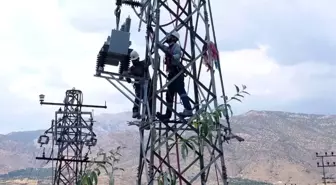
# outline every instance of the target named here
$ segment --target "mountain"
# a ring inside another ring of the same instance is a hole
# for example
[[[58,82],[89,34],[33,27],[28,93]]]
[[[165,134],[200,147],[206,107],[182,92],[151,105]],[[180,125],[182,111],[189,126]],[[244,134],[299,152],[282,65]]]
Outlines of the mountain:
[[[230,177],[250,179],[269,182],[275,184],[293,183],[300,184],[315,184],[321,181],[321,170],[316,167],[316,163],[315,152],[333,151],[331,150],[336,147],[335,139],[336,123],[336,116],[318,115],[272,111],[250,111],[246,113],[236,116],[231,119],[231,123],[234,133],[246,139],[242,143],[234,142],[224,145],[228,173]],[[133,183],[133,177],[137,168],[139,145],[139,134],[136,126],[128,126],[127,121],[131,120],[129,111],[125,113],[111,114],[104,114],[96,116],[94,130],[98,136],[98,146],[95,148],[112,148],[120,145],[128,147],[123,150],[123,155],[120,165],[128,170],[117,177],[128,183]],[[0,135],[0,173],[31,167],[42,167],[45,163],[33,161],[34,155],[41,154],[41,149],[34,143],[38,137],[44,131],[30,131],[28,132],[17,132],[4,135]]]

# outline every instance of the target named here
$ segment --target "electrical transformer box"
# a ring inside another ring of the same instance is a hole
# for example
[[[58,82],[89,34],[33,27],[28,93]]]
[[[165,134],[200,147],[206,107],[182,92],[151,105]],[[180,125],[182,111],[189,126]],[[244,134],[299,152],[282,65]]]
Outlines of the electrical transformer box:
[[[130,44],[130,34],[131,33],[122,31],[116,30],[112,30],[111,35],[109,47],[108,52],[110,54],[124,56],[128,55],[128,51]]]

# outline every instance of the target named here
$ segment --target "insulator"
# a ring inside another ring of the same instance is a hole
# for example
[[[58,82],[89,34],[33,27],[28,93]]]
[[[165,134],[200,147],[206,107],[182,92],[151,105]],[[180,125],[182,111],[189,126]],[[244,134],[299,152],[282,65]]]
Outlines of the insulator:
[[[100,51],[99,52],[97,58],[96,66],[96,70],[97,70],[101,67],[102,68],[104,68],[105,64],[106,56],[107,58],[107,53],[109,46],[110,45],[104,44]]]
[[[122,3],[122,4],[135,7],[142,7],[142,3],[140,1],[132,0],[124,0]]]
[[[117,6],[121,6],[122,4],[122,0],[116,0],[116,4]]]
[[[132,49],[128,49],[128,56],[125,57],[123,61],[120,62],[119,70],[119,74],[123,74],[123,72],[128,70],[130,65],[130,56],[129,58],[130,53],[134,50]],[[119,78],[122,79],[122,78],[123,77]]]
[[[127,17],[125,23],[124,22],[125,27],[125,31],[128,32],[130,32],[131,22],[131,18],[129,17]]]
[[[126,25],[124,24],[122,24],[120,30],[121,31],[125,31],[125,29]]]

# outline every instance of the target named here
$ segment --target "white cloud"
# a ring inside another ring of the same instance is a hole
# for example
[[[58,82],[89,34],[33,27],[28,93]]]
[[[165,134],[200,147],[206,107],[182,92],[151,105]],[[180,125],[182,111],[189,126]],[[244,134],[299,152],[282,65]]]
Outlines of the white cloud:
[[[82,90],[84,94],[84,103],[91,104],[102,104],[106,99],[108,104],[108,110],[95,112],[110,112],[131,110],[131,103],[116,90],[106,80],[94,77],[96,55],[114,24],[114,2],[105,0],[97,1],[80,0],[64,1],[50,0],[46,1],[38,0],[25,1],[21,0],[0,2],[0,20],[1,24],[0,35],[0,48],[1,52],[0,59],[2,66],[0,70],[0,79],[1,123],[8,123],[1,132],[6,132],[10,130],[43,128],[49,125],[49,119],[53,117],[53,111],[58,107],[41,108],[38,102],[38,95],[42,93],[46,94],[46,101],[63,101],[65,90],[74,87]],[[336,77],[331,75],[336,68],[316,61],[289,66],[281,66],[276,59],[268,56],[268,51],[272,46],[261,46],[260,48],[252,49],[241,48],[234,51],[222,51],[220,55],[225,87],[229,94],[235,93],[233,84],[246,84],[252,96],[247,98],[245,104],[235,106],[238,112],[255,108],[267,109],[286,104],[303,98],[316,97],[316,93],[332,94],[336,89],[332,87],[328,88],[323,86],[326,81],[323,76],[330,73],[329,83],[336,82]],[[242,10],[238,16],[233,6],[231,14],[236,15],[234,20],[222,19],[216,19],[223,26],[229,24],[231,31],[223,35],[217,35],[219,41],[229,37],[233,37],[243,30],[246,17],[250,15]],[[132,18],[132,33],[133,47],[144,57],[144,25],[141,32],[137,33],[138,23],[137,19]],[[123,7],[122,22],[132,11],[128,8]],[[210,77],[205,72],[201,81],[205,81]],[[215,1],[211,3],[215,7],[220,1]],[[217,89],[221,88],[217,79]],[[76,29],[79,27],[88,29],[85,30]],[[217,26],[217,30],[224,30]]]

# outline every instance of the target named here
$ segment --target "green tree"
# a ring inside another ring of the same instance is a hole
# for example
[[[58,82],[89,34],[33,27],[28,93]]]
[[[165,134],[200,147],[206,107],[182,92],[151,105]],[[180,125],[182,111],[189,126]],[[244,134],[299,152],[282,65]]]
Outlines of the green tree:
[[[203,153],[205,144],[202,139],[207,138],[210,142],[216,137],[218,133],[220,133],[224,139],[228,139],[228,137],[240,139],[240,138],[232,134],[230,128],[225,128],[219,121],[224,118],[228,122],[230,121],[227,119],[233,116],[233,112],[231,102],[234,101],[242,102],[242,99],[247,95],[251,95],[246,91],[247,87],[243,84],[240,89],[236,84],[235,86],[236,92],[231,98],[221,96],[225,99],[223,104],[219,105],[211,111],[206,111],[208,107],[204,104],[202,104],[200,113],[193,119],[192,123],[194,127],[198,129],[200,134],[191,136],[187,138],[180,139],[179,144],[181,144],[181,154],[183,159],[185,160],[189,153],[189,147],[193,150],[195,155],[196,147],[198,145]],[[222,132],[216,132],[220,129]]]
[[[242,142],[243,139],[237,136],[232,134],[230,128],[226,128],[219,121],[224,118],[229,124],[229,118],[233,116],[233,112],[231,104],[232,101],[242,102],[242,100],[245,96],[250,94],[246,91],[247,87],[243,84],[240,88],[235,84],[236,93],[232,97],[228,98],[227,96],[223,97],[224,103],[215,107],[213,111],[208,111],[207,112],[208,108],[205,103],[202,103],[201,109],[198,115],[196,115],[190,123],[198,130],[200,134],[190,136],[185,138],[179,139],[178,143],[181,147],[181,151],[182,159],[186,160],[189,154],[191,149],[195,156],[198,145],[198,147],[203,154],[204,148],[208,146],[204,140],[205,138],[209,140],[212,144],[215,137],[221,137],[224,139],[230,139],[235,138]],[[176,174],[171,175],[173,171],[169,170],[169,173],[164,172],[160,175],[158,179],[159,185],[176,185]],[[168,148],[172,148],[176,143],[176,141],[172,138],[167,138],[167,140],[172,141]],[[161,142],[158,139],[157,142]]]
[[[109,185],[114,185],[115,181],[115,173],[118,171],[124,171],[124,169],[117,166],[117,165],[120,160],[121,155],[122,157],[121,150],[126,147],[123,147],[119,146],[115,149],[113,149],[107,152],[106,152],[102,149],[99,150],[96,157],[94,157],[93,162],[89,163],[86,170],[77,184],[78,185],[97,185],[98,181],[98,177],[100,176],[101,172],[102,171],[103,171],[108,175],[109,179]],[[98,163],[99,160],[103,162],[105,163]]]

